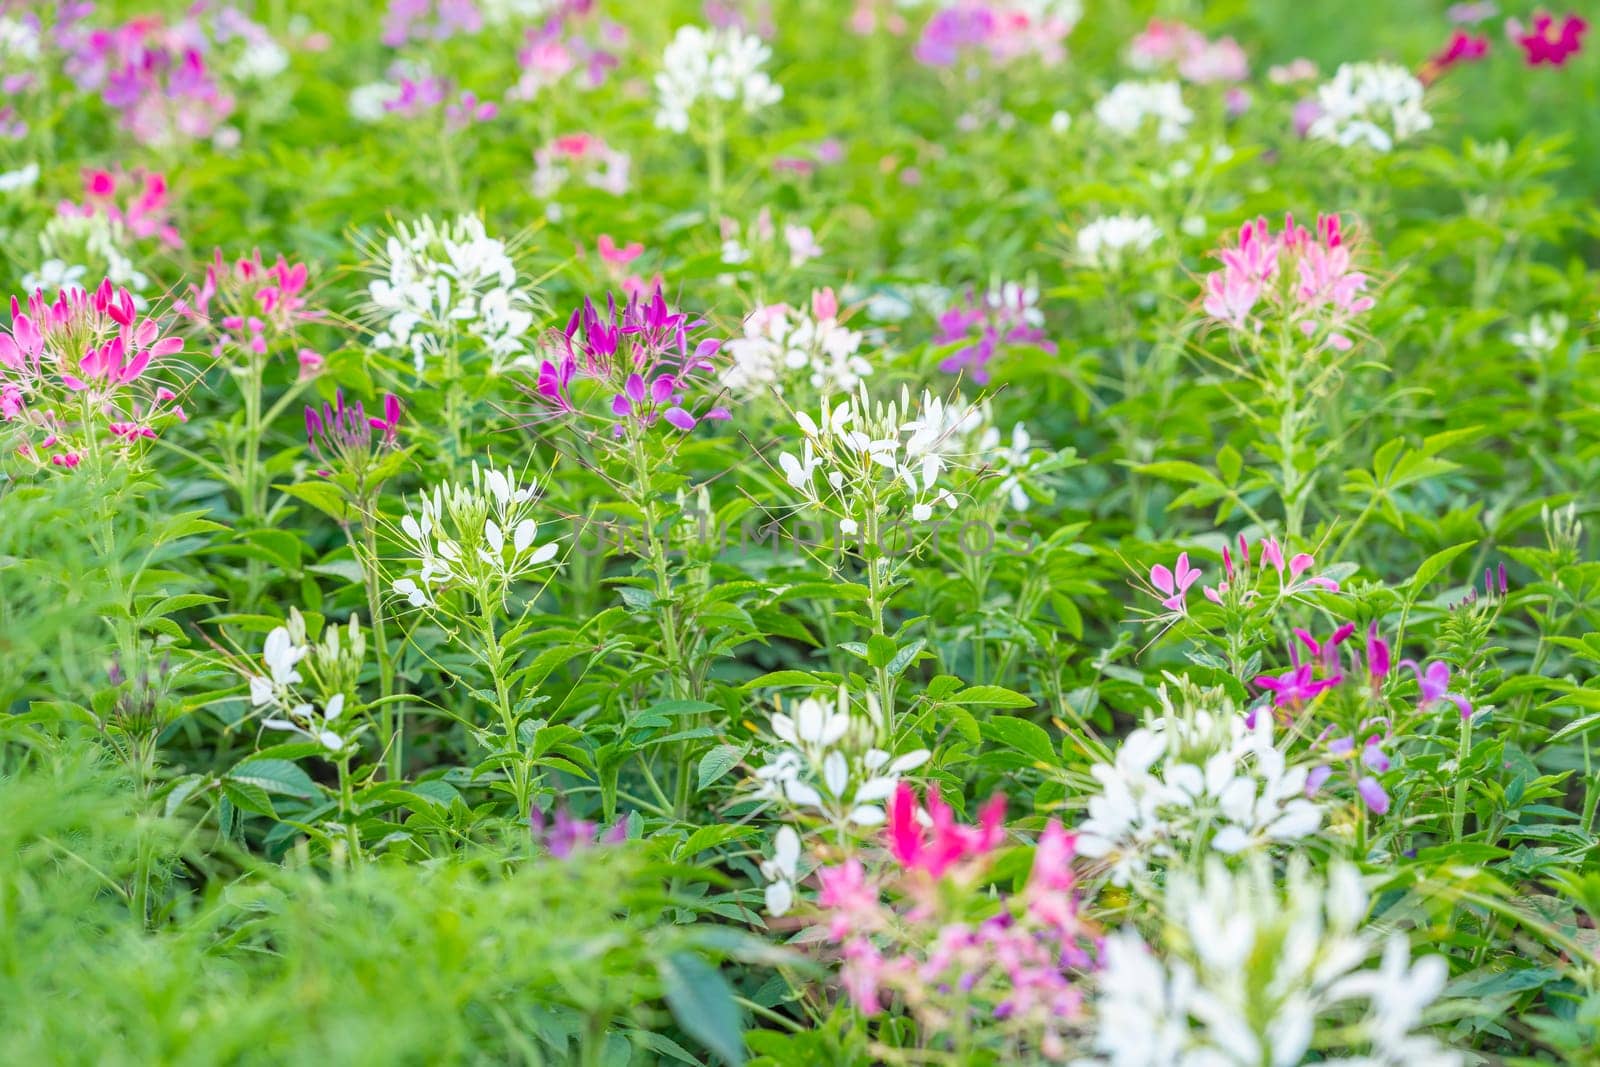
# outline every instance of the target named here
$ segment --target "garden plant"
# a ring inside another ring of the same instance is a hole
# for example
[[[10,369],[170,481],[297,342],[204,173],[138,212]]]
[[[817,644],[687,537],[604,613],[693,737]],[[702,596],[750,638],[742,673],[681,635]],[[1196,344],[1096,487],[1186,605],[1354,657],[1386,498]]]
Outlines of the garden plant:
[[[1507,0],[0,0],[0,693],[0,1064],[1069,1064],[1107,1067],[1600,1065],[1600,354],[1600,47],[1585,11]]]

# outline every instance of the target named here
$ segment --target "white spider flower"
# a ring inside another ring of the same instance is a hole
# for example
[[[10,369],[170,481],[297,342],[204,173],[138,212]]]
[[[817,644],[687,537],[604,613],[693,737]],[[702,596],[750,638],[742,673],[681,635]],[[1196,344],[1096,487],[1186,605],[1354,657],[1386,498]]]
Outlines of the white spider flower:
[[[415,569],[392,583],[392,589],[414,607],[436,606],[435,592],[453,582],[469,587],[482,599],[502,599],[508,586],[542,568],[555,557],[560,548],[556,541],[538,542],[539,525],[533,515],[538,488],[520,484],[511,469],[503,471],[473,463],[469,483],[445,483],[423,493],[399,523]]]
[[[1141,134],[1148,123],[1154,123],[1156,138],[1160,143],[1169,144],[1183,140],[1194,117],[1192,110],[1184,103],[1180,85],[1175,81],[1152,82],[1125,81],[1116,85],[1094,105],[1094,114],[1102,127],[1122,139],[1133,139]]]
[[[655,78],[658,106],[656,126],[679,133],[689,131],[692,113],[709,102],[739,104],[746,113],[753,113],[780,101],[783,91],[763,70],[771,51],[760,39],[731,28],[709,30],[695,26],[681,26],[663,54],[661,70]]]
[[[1103,269],[1116,268],[1151,248],[1161,235],[1161,231],[1149,217],[1124,213],[1093,220],[1079,229],[1076,239],[1077,258],[1083,265]]]
[[[1302,1063],[1313,1046],[1320,1050],[1319,1061],[1356,1067],[1458,1067],[1463,1058],[1420,1031],[1423,1011],[1442,990],[1447,971],[1442,957],[1428,957],[1411,964],[1405,937],[1396,934],[1385,943],[1379,968],[1368,967],[1381,942],[1363,925],[1367,898],[1353,867],[1335,865],[1324,882],[1310,878],[1303,863],[1292,861],[1284,887],[1274,884],[1270,865],[1263,862],[1235,875],[1213,858],[1200,877],[1181,870],[1173,873],[1162,907],[1167,921],[1161,957],[1153,953],[1130,926],[1107,937],[1095,1009],[1094,1062],[1113,1067],[1226,1067],[1265,1064],[1288,1067]]]
[[[378,276],[368,284],[369,313],[377,328],[372,342],[378,349],[397,349],[411,353],[415,372],[420,376],[446,349],[487,354],[493,369],[498,370],[525,354],[536,305],[534,295],[520,284],[517,269],[505,242],[489,236],[478,216],[462,215],[443,223],[427,216],[411,224],[397,224],[395,233],[386,238],[376,258]]]
[[[1392,63],[1348,63],[1340,66],[1332,80],[1318,88],[1316,103],[1320,112],[1308,129],[1308,137],[1335,142],[1345,147],[1363,144],[1378,152],[1388,152],[1398,144],[1432,128],[1433,120],[1423,106],[1424,86],[1408,69]]]
[[[1113,883],[1126,886],[1140,880],[1152,860],[1169,860],[1189,854],[1197,838],[1205,834],[1210,848],[1227,855],[1300,840],[1319,831],[1325,808],[1304,796],[1310,766],[1289,764],[1272,743],[1270,715],[1258,715],[1253,729],[1231,710],[1218,717],[1199,710],[1187,725],[1165,720],[1134,731],[1120,744],[1113,762],[1090,769],[1102,790],[1088,801],[1088,818],[1079,826],[1078,853],[1107,863]]]
[[[345,700],[341,692],[330,698],[319,716],[311,703],[300,703],[285,709],[287,718],[266,718],[263,723],[267,728],[295,733],[316,741],[329,751],[336,753],[342,751],[346,745],[346,739],[330,727],[342,716]]]

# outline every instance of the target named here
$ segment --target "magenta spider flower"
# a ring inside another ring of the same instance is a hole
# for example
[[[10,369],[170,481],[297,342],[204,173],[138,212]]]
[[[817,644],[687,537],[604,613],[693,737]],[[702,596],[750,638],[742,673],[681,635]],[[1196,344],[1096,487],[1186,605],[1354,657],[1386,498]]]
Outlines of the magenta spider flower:
[[[938,363],[942,372],[967,374],[977,385],[987,384],[991,378],[989,363],[1003,346],[1031,346],[1052,354],[1058,350],[1043,330],[1043,315],[1036,305],[1038,295],[1036,290],[1011,282],[980,294],[972,289],[939,315],[932,343],[938,347],[967,342]]]
[[[923,871],[936,880],[957,863],[989,853],[1003,841],[1005,797],[997,793],[980,809],[978,824],[969,826],[956,823],[951,809],[933,789],[926,794],[927,812],[932,824],[930,836],[918,820],[915,790],[902,781],[891,800],[886,834],[891,854],[908,870]]]
[[[1377,623],[1373,622],[1369,627],[1365,646],[1366,660],[1369,680],[1375,693],[1387,677],[1391,668],[1391,649],[1385,640],[1379,635]]]
[[[1524,53],[1526,64],[1531,67],[1540,65],[1563,66],[1569,58],[1581,51],[1582,39],[1588,28],[1588,21],[1575,14],[1568,14],[1559,21],[1546,12],[1538,12],[1533,18],[1532,28],[1525,33],[1513,19],[1508,24],[1508,31]]]
[[[1487,56],[1490,45],[1488,36],[1472,34],[1462,29],[1455,29],[1444,47],[1427,60],[1417,77],[1425,85],[1430,85],[1456,66],[1481,60]]]
[[[1159,563],[1151,568],[1149,576],[1151,586],[1165,597],[1160,601],[1163,607],[1181,614],[1186,612],[1186,601],[1188,590],[1201,577],[1202,571],[1191,566],[1186,551],[1178,556],[1173,570]]]
[[[1399,666],[1411,669],[1416,677],[1421,694],[1418,710],[1425,710],[1430,706],[1442,700],[1448,700],[1456,706],[1463,720],[1470,719],[1473,713],[1472,705],[1462,695],[1449,691],[1451,672],[1449,665],[1438,659],[1422,667],[1415,660],[1400,660]]]
[[[648,429],[659,422],[686,433],[703,421],[727,419],[731,413],[717,405],[696,412],[695,393],[704,393],[721,342],[712,338],[691,342],[691,334],[705,323],[669,306],[659,284],[647,294],[636,293],[619,309],[614,297],[608,296],[603,310],[587,297],[573,312],[565,329],[551,335],[534,381],[523,389],[544,416],[586,415],[611,419],[613,436],[623,437],[629,424]],[[604,415],[588,407],[579,394],[584,383],[591,383],[607,400]]]
[[[627,839],[627,823],[620,820],[602,834],[597,824],[574,816],[564,803],[557,803],[550,821],[536,805],[530,805],[528,818],[530,833],[535,843],[544,847],[552,858],[564,860],[581,850],[600,844],[615,845]]]
[[[307,442],[312,454],[331,468],[318,471],[324,477],[344,476],[352,480],[358,490],[365,489],[376,460],[385,452],[399,447],[397,435],[402,409],[399,397],[388,393],[384,400],[382,416],[368,416],[360,400],[347,405],[340,389],[332,404],[305,407],[304,413]]]
[[[1299,709],[1326,691],[1339,685],[1343,680],[1336,648],[1354,632],[1354,624],[1346,624],[1336,629],[1325,642],[1319,642],[1307,631],[1296,628],[1294,635],[1310,654],[1311,658],[1301,661],[1294,645],[1290,646],[1292,669],[1278,676],[1262,675],[1253,679],[1253,684],[1271,693],[1274,706],[1280,709]]]

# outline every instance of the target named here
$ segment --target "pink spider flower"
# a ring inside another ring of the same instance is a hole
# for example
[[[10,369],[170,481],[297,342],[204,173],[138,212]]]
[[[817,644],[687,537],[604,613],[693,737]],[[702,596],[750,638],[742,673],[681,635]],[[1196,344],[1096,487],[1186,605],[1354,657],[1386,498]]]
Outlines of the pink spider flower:
[[[175,310],[183,317],[214,331],[213,350],[220,357],[229,345],[264,356],[275,341],[292,335],[300,324],[322,319],[322,312],[309,306],[307,295],[310,274],[306,264],[289,262],[280,255],[272,265],[265,264],[259,250],[229,262],[218,248],[199,285],[191,285],[186,297],[175,302]],[[301,361],[302,373],[311,377],[319,369],[321,357],[313,351],[311,364]]]
[[[870,932],[882,924],[882,911],[879,887],[869,879],[861,861],[852,855],[844,863],[818,869],[819,888],[818,907],[829,911],[828,936],[838,942],[852,935]]]
[[[1202,572],[1190,565],[1188,553],[1184,552],[1177,557],[1174,568],[1170,569],[1163,564],[1154,565],[1149,571],[1150,585],[1164,597],[1160,602],[1165,609],[1186,615],[1187,592],[1201,576]]]
[[[37,290],[24,305],[16,297],[11,301],[12,321],[9,331],[0,334],[0,418],[22,422],[33,434],[21,443],[22,456],[68,469],[77,468],[84,452],[103,432],[127,446],[156,435],[156,418],[186,418],[172,391],[152,378],[152,372],[183,349],[182,338],[164,335],[157,319],[139,314],[129,292],[104,281],[93,292],[69,286],[51,300]]]
[[[1236,243],[1218,251],[1222,269],[1207,275],[1201,307],[1210,320],[1242,334],[1257,335],[1264,328],[1264,316],[1279,316],[1306,336],[1341,352],[1354,345],[1347,333],[1349,324],[1374,306],[1374,300],[1365,294],[1368,276],[1353,268],[1350,246],[1346,243],[1338,215],[1318,217],[1314,231],[1298,226],[1288,214],[1281,232],[1273,232],[1263,217],[1242,225]]]
[[[1526,63],[1529,67],[1543,65],[1562,66],[1574,55],[1581,51],[1582,39],[1588,28],[1588,21],[1576,14],[1568,14],[1558,21],[1551,15],[1542,11],[1534,15],[1531,29],[1526,30],[1514,19],[1507,21],[1507,32],[1523,51]]]
[[[569,87],[584,91],[600,88],[620,63],[615,50],[627,44],[627,30],[619,24],[610,22],[601,23],[595,31],[579,32],[568,19],[557,17],[527,31],[524,45],[517,53],[519,76],[506,95],[509,100],[532,101],[543,91],[565,82]],[[568,14],[584,14],[569,7]]]
[[[167,248],[179,248],[183,243],[171,219],[168,203],[168,187],[164,175],[158,172],[135,171],[126,174],[120,170],[87,170],[84,175],[84,203],[62,201],[57,209],[60,216],[89,218],[99,215],[122,227],[135,238],[144,239],[154,238]]]

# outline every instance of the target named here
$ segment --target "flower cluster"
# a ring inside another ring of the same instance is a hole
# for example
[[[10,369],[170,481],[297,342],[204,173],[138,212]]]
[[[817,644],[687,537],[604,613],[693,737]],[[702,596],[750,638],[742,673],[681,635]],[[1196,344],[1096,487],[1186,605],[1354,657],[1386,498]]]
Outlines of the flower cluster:
[[[1248,61],[1243,49],[1233,37],[1211,40],[1198,30],[1180,22],[1152,19],[1131,44],[1128,52],[1130,64],[1141,71],[1151,71],[1166,67],[1174,68],[1182,78],[1196,84],[1243,82],[1249,75]]]
[[[737,220],[725,217],[719,221],[722,263],[732,266],[747,264],[754,260],[759,264],[768,264],[783,258],[792,270],[822,255],[823,250],[810,226],[787,221],[782,228],[782,243],[778,241],[779,233],[769,208],[763,207],[747,225],[741,227]]]
[[[922,748],[894,757],[880,746],[887,732],[876,699],[869,695],[864,711],[856,711],[846,689],[842,686],[831,699],[808,697],[792,704],[788,712],[775,711],[769,726],[774,740],[764,763],[752,772],[758,797],[791,805],[802,819],[820,818],[839,832],[849,827],[876,827],[884,822],[883,802],[891,795],[900,776],[924,764],[931,753]]]
[[[1236,874],[1214,859],[1199,877],[1185,870],[1173,873],[1162,901],[1165,923],[1159,958],[1130,926],[1106,937],[1096,999],[1094,1047],[1107,1067],[1198,1067],[1213,1064],[1300,1064],[1316,1049],[1319,1061],[1363,1065],[1455,1067],[1464,1061],[1419,1031],[1424,1010],[1441,992],[1449,972],[1443,957],[1430,956],[1413,963],[1403,934],[1382,941],[1362,924],[1369,905],[1356,870],[1348,865],[1333,865],[1325,883],[1310,877],[1303,863],[1291,862],[1285,887],[1278,888],[1265,861]],[[1380,966],[1367,966],[1381,952]]]
[[[140,143],[161,146],[219,135],[235,108],[235,97],[217,68],[215,43],[232,38],[239,43],[246,73],[275,72],[287,64],[287,56],[278,48],[267,63],[268,45],[277,48],[263,30],[232,8],[222,8],[212,28],[201,21],[202,7],[170,27],[155,17],[136,18],[107,30],[81,29],[74,33],[68,71],[83,87],[100,92],[103,102],[119,113],[123,127]]]
[[[164,248],[173,249],[182,247],[182,241],[171,219],[168,184],[163,173],[144,171],[125,172],[118,170],[89,170],[84,173],[84,198],[81,204],[63,200],[58,207],[58,214],[65,217],[87,217],[101,216],[137,240],[154,239]]]
[[[705,325],[704,321],[669,307],[659,283],[648,294],[636,292],[620,310],[609,295],[603,310],[587,297],[573,313],[564,329],[548,336],[535,381],[524,389],[544,417],[581,416],[605,422],[616,439],[663,424],[687,433],[704,420],[725,420],[730,413],[721,406],[709,406],[707,373],[717,370],[712,358],[721,348],[721,340],[707,338],[691,344],[691,335]],[[605,402],[604,410],[596,410],[588,401],[597,392]]]
[[[1274,537],[1263,538],[1259,543],[1258,558],[1253,562],[1251,557],[1252,545],[1242,533],[1237,541],[1237,555],[1228,544],[1222,548],[1223,579],[1214,586],[1205,586],[1202,591],[1208,600],[1226,608],[1241,608],[1263,598],[1269,598],[1275,603],[1304,596],[1314,590],[1338,592],[1341,587],[1331,571],[1317,572],[1315,556],[1310,553],[1294,553],[1286,558],[1282,544]],[[1180,604],[1163,604],[1172,610],[1184,611]],[[1152,570],[1152,583],[1157,577]]]
[[[783,452],[778,463],[790,487],[797,491],[808,505],[836,519],[842,534],[878,547],[886,527],[908,519],[919,523],[931,520],[936,505],[954,510],[957,498],[938,480],[949,464],[955,437],[944,400],[926,392],[915,402],[904,387],[897,403],[874,403],[863,384],[856,396],[836,401],[824,396],[818,420],[803,412],[794,413],[803,438],[800,454]]]
[[[344,753],[354,737],[337,729],[345,710],[347,694],[354,691],[365,655],[365,639],[358,617],[352,614],[346,631],[330,625],[321,642],[313,645],[308,638],[305,621],[297,609],[291,609],[288,620],[268,633],[261,657],[262,672],[246,671],[251,706],[272,716],[262,722],[266,728],[298,734],[319,744],[330,753]]]
[[[1348,63],[1340,65],[1333,79],[1319,88],[1315,100],[1318,111],[1307,132],[1310,137],[1334,142],[1345,147],[1363,144],[1378,152],[1388,152],[1398,143],[1408,140],[1431,128],[1434,120],[1423,107],[1424,86],[1420,80],[1402,66],[1385,63]]]
[[[474,0],[389,0],[382,22],[380,40],[386,47],[399,48],[413,41],[435,41],[480,32],[484,23],[483,14]]]
[[[409,225],[401,222],[385,241],[378,256],[378,276],[367,286],[372,313],[379,326],[372,343],[378,348],[409,351],[419,377],[442,357],[458,360],[468,351],[482,350],[496,372],[525,352],[525,339],[534,322],[534,296],[521,284],[507,244],[487,234],[481,218],[466,214],[444,223],[426,216]]]
[[[1119,138],[1132,139],[1141,135],[1149,124],[1153,124],[1156,137],[1160,143],[1169,144],[1183,140],[1194,117],[1193,112],[1184,102],[1180,85],[1173,81],[1150,82],[1125,81],[1117,84],[1095,103],[1094,116],[1104,128]]]
[[[615,50],[627,43],[626,29],[614,23],[604,22],[599,26],[599,43],[573,30],[566,19],[551,19],[526,32],[524,45],[516,55],[520,73],[517,80],[507,93],[508,100],[533,101],[546,90],[563,83],[583,91],[600,88],[619,61]]]
[[[214,355],[225,359],[230,352],[263,358],[282,343],[293,344],[299,326],[323,318],[322,311],[310,306],[307,296],[309,270],[305,263],[291,263],[282,256],[268,266],[258,250],[228,262],[217,248],[200,284],[191,286],[187,298],[175,302],[175,310],[210,333]],[[302,348],[297,353],[302,378],[312,377],[322,367],[322,358],[314,351]]]
[[[1109,270],[1117,269],[1151,248],[1161,236],[1161,231],[1149,217],[1123,213],[1091,220],[1079,229],[1076,236],[1077,261],[1088,267]]]
[[[1508,24],[1508,32],[1522,50],[1528,66],[1562,66],[1574,55],[1581,51],[1583,37],[1589,27],[1587,20],[1576,14],[1569,14],[1559,20],[1544,11],[1533,15],[1532,27],[1525,29],[1513,19]]]
[[[985,56],[999,66],[1033,55],[1049,66],[1059,63],[1066,54],[1062,43],[1083,15],[1081,0],[959,0],[939,8],[925,25],[913,53],[918,61],[928,66],[947,67],[974,53]]]
[[[1274,232],[1263,217],[1241,226],[1237,243],[1219,252],[1223,268],[1206,276],[1203,310],[1211,320],[1248,335],[1260,334],[1266,315],[1280,319],[1317,345],[1347,352],[1354,344],[1348,333],[1355,320],[1376,305],[1373,297],[1366,295],[1369,277],[1355,267],[1338,215],[1319,215],[1314,232],[1296,224],[1289,214],[1282,231]]]
[[[538,525],[533,515],[537,498],[536,486],[520,484],[514,473],[472,463],[469,483],[442,483],[421,494],[399,524],[406,543],[407,563],[416,569],[391,584],[394,592],[419,609],[437,607],[439,595],[453,586],[468,589],[482,605],[503,603],[511,585],[544,567],[556,556],[559,546],[553,541],[538,544]]]
[[[820,930],[841,955],[840,982],[853,1005],[866,1016],[901,1008],[920,1024],[930,1045],[959,1032],[965,1049],[987,1048],[999,1062],[1065,1061],[1086,1018],[1084,978],[1096,965],[1096,930],[1080,916],[1073,872],[1074,838],[1052,819],[1033,848],[1033,868],[1022,891],[1002,897],[974,891],[1003,841],[1003,798],[997,797],[983,808],[978,825],[961,825],[939,795],[929,792],[922,812],[910,787],[901,784],[892,800],[885,840],[892,862],[873,872],[856,856],[818,869]]]
[[[173,390],[157,379],[162,364],[183,350],[182,338],[163,335],[159,320],[140,314],[130,292],[105,280],[92,292],[77,288],[63,288],[52,302],[37,289],[24,306],[15,296],[11,303],[12,321],[9,332],[0,333],[0,422],[16,424],[23,435],[17,451],[27,461],[70,469],[79,466],[86,455],[103,455],[103,438],[110,436],[118,456],[127,456],[141,441],[156,437],[161,423],[187,419]]]
[[[368,416],[361,401],[346,406],[342,391],[336,391],[335,401],[320,408],[307,406],[304,413],[308,447],[316,459],[326,467],[318,473],[333,480],[357,499],[363,499],[386,476],[387,458],[398,446],[398,430],[401,414],[401,401],[393,394],[386,394],[382,416]]]
[[[1356,631],[1354,623],[1345,623],[1321,641],[1297,627],[1289,650],[1291,669],[1279,675],[1258,675],[1252,683],[1270,695],[1273,712],[1285,718],[1302,716],[1315,706],[1330,723],[1316,736],[1316,746],[1325,762],[1313,770],[1307,786],[1311,793],[1323,787],[1338,768],[1347,769],[1353,791],[1374,814],[1386,814],[1391,800],[1376,776],[1387,772],[1392,764],[1385,746],[1407,733],[1402,715],[1424,716],[1443,703],[1454,705],[1464,721],[1473,715],[1473,707],[1463,695],[1450,691],[1451,669],[1440,659],[1424,665],[1412,660],[1394,661],[1390,645],[1379,635],[1376,622],[1368,628],[1363,658],[1352,651],[1348,668],[1340,648]],[[1407,667],[1415,677],[1420,694],[1414,709],[1397,709],[1384,692],[1393,672]],[[1268,718],[1253,710],[1250,721]]]
[[[990,379],[989,363],[1004,346],[1030,346],[1054,354],[1057,347],[1047,339],[1042,311],[1038,307],[1038,289],[1012,282],[991,288],[980,294],[970,290],[948,306],[938,317],[932,344],[939,346],[960,345],[941,360],[939,369],[947,373],[966,373],[977,385],[986,385]]]
[[[758,306],[744,318],[744,336],[730,339],[723,348],[730,360],[721,377],[731,392],[748,396],[770,391],[780,394],[799,379],[825,394],[832,391],[853,392],[873,370],[872,363],[859,353],[864,336],[840,323],[838,303],[831,289],[814,291],[809,309],[793,308],[783,303]]]
[[[770,48],[758,38],[731,28],[709,30],[693,26],[681,26],[663,54],[662,67],[655,80],[658,103],[656,126],[679,133],[689,131],[692,113],[737,102],[746,113],[753,113],[781,101],[783,89],[772,81],[763,68],[770,56]]]
[[[553,197],[575,179],[584,185],[617,196],[623,195],[630,187],[631,157],[626,153],[610,147],[603,138],[587,133],[576,133],[557,137],[534,151],[535,168],[532,183],[533,194],[543,200]]]
[[[1221,702],[1216,693],[1204,695],[1223,709],[1216,712],[1189,706],[1176,713],[1168,703],[1165,715],[1121,740],[1113,763],[1099,763],[1091,769],[1102,790],[1089,800],[1088,817],[1079,827],[1078,853],[1106,864],[1112,882],[1126,886],[1143,881],[1151,861],[1180,859],[1207,845],[1218,853],[1235,854],[1276,844],[1296,842],[1317,832],[1323,820],[1323,807],[1305,797],[1311,767],[1291,764],[1273,742],[1271,716],[1257,716],[1251,723]]]

